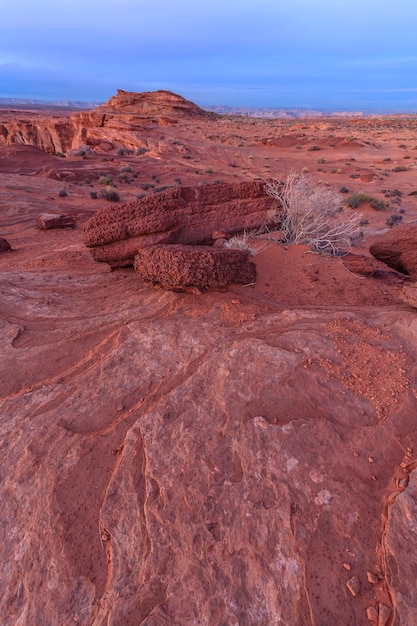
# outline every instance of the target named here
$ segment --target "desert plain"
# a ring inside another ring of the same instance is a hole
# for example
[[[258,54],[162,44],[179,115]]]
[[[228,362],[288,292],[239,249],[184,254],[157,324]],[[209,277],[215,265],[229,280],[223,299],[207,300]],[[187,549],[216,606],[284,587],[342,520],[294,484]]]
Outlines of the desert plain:
[[[415,275],[375,260],[369,248],[383,237],[417,223],[417,115],[264,119],[211,113],[167,92],[119,94],[92,111],[0,108],[0,234],[12,248],[0,253],[1,395],[1,623],[5,626],[163,626],[363,626],[412,626],[417,623],[417,301],[403,295],[413,289]],[[283,245],[271,231],[252,239],[257,281],[211,289],[167,289],[145,285],[132,267],[114,267],[95,261],[84,242],[83,229],[98,211],[154,196],[162,198],[172,188],[282,180],[292,171],[308,173],[318,185],[340,189],[344,214],[362,213],[363,232],[347,256],[319,254],[305,245]],[[37,218],[43,213],[72,216],[75,228],[38,229]],[[376,210],[367,199],[354,209],[346,201],[355,192],[378,201]],[[108,200],[109,187],[118,198]]]

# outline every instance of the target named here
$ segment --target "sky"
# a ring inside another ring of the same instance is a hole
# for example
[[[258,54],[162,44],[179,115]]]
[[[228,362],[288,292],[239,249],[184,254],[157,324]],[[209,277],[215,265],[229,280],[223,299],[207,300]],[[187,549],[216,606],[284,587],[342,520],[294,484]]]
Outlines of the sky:
[[[417,0],[30,0],[0,0],[0,97],[30,98],[48,100],[107,101],[118,89],[140,92],[167,89],[203,106],[226,105],[234,107],[319,108],[338,110],[373,110],[377,112],[417,112]]]

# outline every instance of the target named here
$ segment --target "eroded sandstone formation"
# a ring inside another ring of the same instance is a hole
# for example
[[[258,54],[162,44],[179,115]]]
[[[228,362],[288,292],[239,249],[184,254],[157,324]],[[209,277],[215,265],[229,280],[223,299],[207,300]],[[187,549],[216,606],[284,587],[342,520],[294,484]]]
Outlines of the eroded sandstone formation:
[[[149,245],[160,244],[210,245],[214,242],[213,232],[227,231],[232,233],[262,226],[268,222],[268,214],[275,206],[275,200],[267,195],[262,181],[231,184],[215,184],[196,187],[176,187],[159,194],[148,196],[136,201],[119,206],[106,207],[97,212],[87,224],[84,230],[84,242],[90,248],[93,258],[97,261],[103,261],[113,266],[132,265],[135,256],[140,249]]]
[[[69,114],[64,111],[59,115],[44,115],[37,113],[31,114],[30,118],[22,116],[20,120],[13,117],[0,123],[0,145],[20,144],[32,145],[52,154],[90,148],[104,153],[120,148],[134,150],[144,145],[145,128],[151,121],[163,125],[174,125],[181,117],[215,119],[217,114],[204,111],[195,104],[171,92],[162,90],[138,93],[118,90],[117,94],[112,97],[104,104],[91,110]]]

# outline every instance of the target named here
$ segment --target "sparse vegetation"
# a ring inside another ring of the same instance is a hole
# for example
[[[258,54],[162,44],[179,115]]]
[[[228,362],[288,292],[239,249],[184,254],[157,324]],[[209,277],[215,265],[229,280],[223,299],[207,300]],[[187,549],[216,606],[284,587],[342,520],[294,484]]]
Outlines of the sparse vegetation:
[[[370,195],[360,192],[355,192],[350,195],[346,201],[347,205],[351,208],[356,208],[360,206],[360,204],[368,202],[370,206],[376,210],[386,210],[386,204],[382,201]]]
[[[252,256],[257,254],[258,250],[250,246],[249,242],[250,236],[245,230],[243,233],[235,235],[225,242],[224,246],[231,249],[237,249],[246,252]]]
[[[314,145],[309,147],[308,146],[308,151],[316,151],[320,150],[320,147],[318,145]]]
[[[66,190],[60,190],[58,194],[59,197],[66,197],[68,194]]]
[[[407,167],[402,165],[400,165],[395,167],[391,170],[394,172],[402,172],[407,171]]]
[[[308,244],[314,250],[333,254],[337,254],[351,247],[353,241],[359,237],[361,233],[359,226],[361,215],[353,214],[347,216],[340,212],[341,202],[339,194],[332,187],[324,187],[317,184],[308,175],[291,172],[283,183],[275,181],[266,185],[266,192],[276,199],[281,207],[281,211],[277,211],[277,223],[281,231],[283,239],[286,243],[301,243]]]
[[[98,180],[98,184],[103,185],[111,185],[113,184],[113,180],[112,177],[105,175],[100,175],[99,179]]]
[[[101,192],[101,194],[106,200],[114,202],[118,202],[120,199],[119,195],[115,189],[115,188],[109,185],[104,188]]]

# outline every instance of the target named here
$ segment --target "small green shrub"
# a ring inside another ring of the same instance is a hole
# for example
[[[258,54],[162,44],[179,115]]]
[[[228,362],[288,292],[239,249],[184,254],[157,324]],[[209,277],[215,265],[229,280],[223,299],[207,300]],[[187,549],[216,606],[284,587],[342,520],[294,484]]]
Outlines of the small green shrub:
[[[115,188],[110,186],[106,186],[102,191],[101,194],[106,200],[114,202],[118,202],[120,199],[119,195],[115,189]]]
[[[313,145],[313,146],[308,147],[308,151],[319,151],[320,149],[321,148],[317,145]]]
[[[394,167],[392,171],[395,172],[400,172],[407,171],[407,167],[402,165],[401,165]]]
[[[357,208],[361,203],[369,202],[370,206],[376,210],[383,210],[387,207],[385,203],[367,194],[360,192],[355,192],[348,197],[346,201],[347,205],[351,208]]]
[[[111,177],[106,175],[101,175],[98,180],[98,184],[103,185],[112,185],[113,183],[113,181]]]
[[[369,201],[370,206],[375,210],[380,211],[382,211],[386,209],[386,205],[383,201],[373,198]]]

